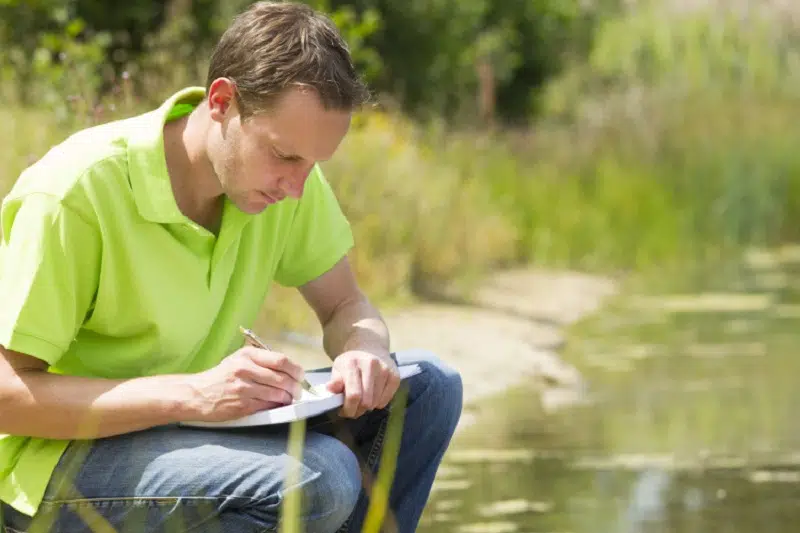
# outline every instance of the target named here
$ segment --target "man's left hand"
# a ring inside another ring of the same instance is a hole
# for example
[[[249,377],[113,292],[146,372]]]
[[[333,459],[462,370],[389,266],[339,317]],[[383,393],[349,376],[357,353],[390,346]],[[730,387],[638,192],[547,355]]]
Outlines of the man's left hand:
[[[335,358],[332,367],[332,379],[327,388],[334,393],[344,393],[344,403],[340,411],[341,416],[347,418],[358,418],[368,411],[385,408],[389,403],[398,389],[400,382],[400,375],[397,365],[388,353],[377,355],[368,351],[354,350],[343,353]]]

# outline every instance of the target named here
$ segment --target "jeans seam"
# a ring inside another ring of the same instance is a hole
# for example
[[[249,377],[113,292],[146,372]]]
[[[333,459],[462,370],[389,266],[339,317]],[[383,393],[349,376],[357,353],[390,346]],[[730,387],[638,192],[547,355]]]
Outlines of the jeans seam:
[[[255,500],[252,498],[230,495],[222,495],[215,497],[176,497],[172,496],[166,497],[129,497],[107,498],[90,498],[59,500],[48,500],[41,502],[40,507],[59,507],[72,505],[75,506],[96,506],[96,504],[104,502],[121,502],[129,505],[135,502],[139,502],[158,506],[171,505],[179,501],[184,501],[188,500],[192,503],[196,503],[201,500],[205,501],[223,498],[235,498],[249,500]],[[0,533],[26,533],[1,524],[0,525],[6,529],[0,529]],[[275,526],[266,528],[259,531],[259,533],[275,533],[278,529],[277,523]]]
[[[371,470],[376,464],[382,448],[385,438],[385,434],[387,426],[388,416],[383,418],[378,432],[374,440],[369,454],[367,458],[367,467]]]
[[[193,504],[203,501],[215,500],[221,498],[234,498],[247,500],[251,501],[255,499],[242,496],[228,495],[219,495],[221,496],[200,497],[196,496],[186,497],[176,497],[172,496],[164,497],[128,497],[106,498],[88,498],[57,500],[46,500],[41,502],[40,508],[45,508],[49,507],[56,508],[66,506],[91,506],[95,507],[101,503],[121,503],[129,505],[137,503],[141,503],[158,506],[172,505],[178,502]],[[0,529],[0,533],[26,533],[23,531],[19,530],[0,524],[4,529]],[[258,533],[273,533],[279,529],[277,523],[275,526],[263,529]]]
[[[69,505],[95,505],[105,503],[145,503],[157,505],[164,505],[182,502],[196,503],[202,501],[208,501],[233,498],[251,501],[255,500],[249,497],[232,495],[220,495],[218,496],[167,496],[163,497],[153,496],[115,497],[89,498],[77,498],[54,500],[45,500],[41,502],[40,507],[55,507]]]

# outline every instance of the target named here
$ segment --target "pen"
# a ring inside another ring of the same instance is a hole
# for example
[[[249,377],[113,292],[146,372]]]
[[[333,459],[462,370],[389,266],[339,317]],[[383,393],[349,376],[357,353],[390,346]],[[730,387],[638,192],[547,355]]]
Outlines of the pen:
[[[271,350],[268,345],[261,340],[252,330],[240,326],[240,330],[243,335],[257,347],[267,350]],[[313,387],[306,379],[302,379],[300,382],[303,389],[314,395],[317,393],[313,390]]]

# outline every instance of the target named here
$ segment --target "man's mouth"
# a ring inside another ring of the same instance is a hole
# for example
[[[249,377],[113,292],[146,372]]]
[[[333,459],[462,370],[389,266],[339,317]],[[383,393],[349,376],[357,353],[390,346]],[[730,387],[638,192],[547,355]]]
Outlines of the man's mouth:
[[[276,203],[280,200],[266,193],[262,192],[261,193],[261,194],[267,202],[267,203],[271,205]]]

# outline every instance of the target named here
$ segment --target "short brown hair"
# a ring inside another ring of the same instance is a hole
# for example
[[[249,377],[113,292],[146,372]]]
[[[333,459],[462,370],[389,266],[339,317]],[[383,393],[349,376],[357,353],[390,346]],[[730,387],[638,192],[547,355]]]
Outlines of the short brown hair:
[[[348,46],[330,18],[307,5],[293,2],[260,1],[255,3],[236,17],[220,39],[211,57],[207,78],[206,89],[216,79],[223,77],[230,79],[236,84],[238,105],[243,116],[268,109],[278,95],[290,85],[306,85],[315,88],[325,108],[350,111],[366,103],[370,92],[355,70]]]

